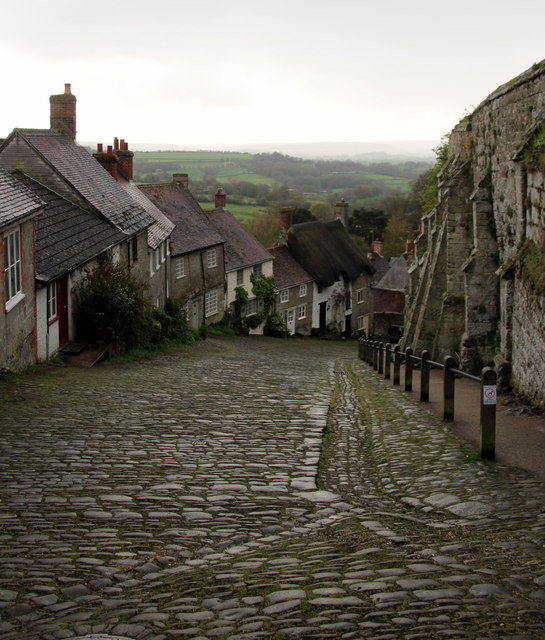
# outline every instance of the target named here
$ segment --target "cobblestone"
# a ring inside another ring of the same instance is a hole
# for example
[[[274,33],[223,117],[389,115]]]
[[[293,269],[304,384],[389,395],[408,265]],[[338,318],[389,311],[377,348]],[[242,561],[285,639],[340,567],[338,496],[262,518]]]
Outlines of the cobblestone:
[[[472,460],[464,443],[455,438],[446,426],[381,379],[357,358],[356,344],[320,341],[220,338],[145,362],[111,363],[86,371],[66,366],[0,383],[3,401],[0,467],[0,639],[30,640],[85,637],[167,640],[174,638],[315,638],[544,637],[545,525],[543,477],[512,468]]]

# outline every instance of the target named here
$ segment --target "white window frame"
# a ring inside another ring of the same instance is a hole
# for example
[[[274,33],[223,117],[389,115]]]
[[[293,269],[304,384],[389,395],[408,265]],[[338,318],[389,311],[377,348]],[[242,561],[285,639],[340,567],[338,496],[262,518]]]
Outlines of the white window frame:
[[[152,249],[149,254],[150,260],[150,266],[149,264],[150,270],[150,275],[151,277],[154,273],[154,252]]]
[[[160,246],[161,252],[161,262],[164,263],[166,259],[166,249],[165,242],[162,242]]]
[[[237,286],[243,286],[244,284],[244,269],[238,269],[236,273],[236,282]]]
[[[159,249],[155,249],[154,251],[155,255],[155,265],[156,271],[158,271],[160,267],[160,254]]]
[[[57,281],[47,284],[47,317],[49,321],[53,320],[57,317],[58,313]]]
[[[358,316],[357,319],[357,329],[359,330],[363,330],[364,328],[364,316]]]
[[[280,291],[280,302],[283,303],[289,302],[289,289],[285,289]]]
[[[175,275],[176,279],[180,279],[187,276],[186,269],[186,261],[185,256],[180,256],[176,258]]]
[[[298,310],[298,318],[299,320],[307,318],[306,317],[306,304],[302,304],[304,305],[299,305]]]
[[[253,274],[255,278],[261,277],[263,273],[262,265],[261,263],[253,266]]]
[[[363,289],[358,289],[356,292],[357,300],[357,304],[360,304],[364,302],[364,294]]]
[[[20,227],[4,234],[4,284],[5,288],[6,310],[10,309],[20,300],[24,297],[23,290],[22,255],[22,238],[21,229]]]
[[[208,316],[215,315],[218,311],[218,289],[214,289],[205,293],[205,317],[210,317]]]
[[[217,261],[216,248],[211,248],[207,250],[207,267],[208,269],[217,267]]]
[[[257,298],[253,297],[255,298],[250,299],[246,305],[246,315],[249,316],[257,313],[258,309]]]
[[[299,290],[299,296],[302,297],[306,296],[307,294],[307,285],[308,284],[304,283],[300,285]]]

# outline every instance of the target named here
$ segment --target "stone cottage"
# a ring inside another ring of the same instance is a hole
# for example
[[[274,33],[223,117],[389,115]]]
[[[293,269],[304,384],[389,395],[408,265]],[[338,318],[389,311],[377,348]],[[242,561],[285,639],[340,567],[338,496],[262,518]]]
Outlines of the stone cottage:
[[[65,85],[65,93],[50,97],[50,129],[15,129],[0,145],[0,167],[9,170],[17,169],[75,205],[106,222],[119,233],[117,244],[110,246],[108,250],[115,262],[126,262],[132,275],[146,285],[150,282],[148,251],[148,229],[157,222],[141,205],[134,200],[92,156],[87,150],[76,142],[76,98],[71,92],[70,85]],[[66,334],[70,340],[74,339],[76,327],[71,290],[77,283],[77,270],[59,276],[62,280],[49,282],[49,298],[55,290],[60,296],[66,288],[67,325]]]
[[[0,370],[9,369],[20,369],[35,362],[36,352],[34,281],[35,261],[35,225],[36,217],[42,214],[45,203],[7,172],[0,170],[0,256],[1,260],[0,281],[0,296],[2,308],[0,315]]]
[[[372,289],[374,268],[350,237],[345,226],[347,204],[343,202],[335,207],[335,219],[327,222],[315,221],[292,225],[289,218],[281,217],[281,231],[278,245],[286,247],[293,258],[306,270],[313,280],[312,331],[319,334],[328,332],[341,333],[347,337],[356,336],[360,331],[371,332],[373,324],[373,294]]]
[[[30,191],[44,203],[43,213],[36,219],[35,240],[36,352],[37,360],[45,360],[55,355],[74,335],[73,326],[71,331],[71,302],[69,298],[69,284],[80,281],[86,269],[95,265],[97,257],[125,242],[125,234],[107,221],[69,201],[40,183],[16,170],[13,175]],[[100,318],[82,317],[78,319],[88,326],[88,335],[98,341],[104,341],[104,326]]]
[[[220,189],[215,195],[215,209],[206,212],[210,221],[225,242],[224,255],[225,259],[226,298],[225,303],[230,312],[234,312],[234,306],[236,298],[236,287],[243,287],[248,295],[248,302],[242,306],[242,316],[252,316],[263,309],[263,302],[252,292],[251,275],[256,277],[273,275],[273,261],[272,256],[261,244],[226,208],[226,194]],[[251,329],[251,333],[262,334],[264,323],[262,322],[258,327]]]
[[[188,188],[188,174],[174,174],[172,183],[162,184],[139,185],[139,189],[152,203],[166,215],[175,226],[172,232],[170,247],[172,258],[172,265],[170,279],[170,289],[172,297],[183,302],[186,306],[188,319],[193,327],[197,328],[202,325],[218,323],[223,317],[226,305],[224,287],[225,276],[224,263],[224,239],[212,224]]]
[[[289,335],[310,335],[312,331],[312,318],[314,283],[310,275],[293,257],[286,246],[281,246],[268,249],[273,258],[273,266],[275,290],[275,310],[284,320]]]

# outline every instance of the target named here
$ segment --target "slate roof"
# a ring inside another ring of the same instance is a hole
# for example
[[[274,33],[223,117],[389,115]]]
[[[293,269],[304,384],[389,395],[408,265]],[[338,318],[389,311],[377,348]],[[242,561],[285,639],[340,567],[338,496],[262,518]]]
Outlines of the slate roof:
[[[201,250],[219,244],[223,244],[224,240],[214,227],[189,190],[178,183],[142,185],[138,187],[143,193],[158,209],[164,213],[175,226],[171,235],[172,247],[170,252],[174,255],[179,255]]]
[[[329,222],[314,221],[293,225],[287,232],[287,245],[292,255],[308,272],[317,283],[323,287],[332,285],[342,275],[353,281],[364,272],[372,275],[375,270],[368,260],[351,238],[340,220],[327,221]]]
[[[25,188],[16,178],[4,170],[0,169],[0,227],[2,227],[38,212],[43,207],[44,203],[30,191]]]
[[[218,208],[207,212],[207,213],[213,225],[225,240],[224,254],[225,258],[225,272],[232,271],[272,260],[272,256],[246,228],[225,208]]]
[[[147,230],[148,239],[147,240],[148,244],[152,249],[156,249],[160,244],[170,236],[176,225],[154,205],[138,187],[133,181],[124,181],[120,183],[134,201],[141,205],[154,220],[154,222]]]
[[[378,282],[390,268],[391,266],[388,260],[384,256],[374,251],[368,254],[369,260],[375,269],[374,278],[374,283]]]
[[[130,236],[144,230],[152,224],[153,220],[145,210],[131,198],[128,194],[86,149],[77,143],[70,137],[48,129],[15,129],[4,144],[8,143],[13,136],[18,136],[40,155],[69,187],[77,192],[86,203],[88,203],[113,224]]]
[[[45,282],[53,280],[83,265],[110,247],[126,240],[128,236],[95,213],[85,210],[31,178],[20,172],[13,173],[24,186],[45,204],[44,214],[36,219],[36,278]]]
[[[275,289],[281,290],[293,287],[305,283],[312,282],[312,278],[308,273],[293,257],[285,246],[280,246],[268,250],[273,255],[273,268]]]
[[[403,256],[392,260],[390,268],[375,285],[375,289],[383,289],[395,291],[404,291],[408,281],[408,266],[407,262]]]

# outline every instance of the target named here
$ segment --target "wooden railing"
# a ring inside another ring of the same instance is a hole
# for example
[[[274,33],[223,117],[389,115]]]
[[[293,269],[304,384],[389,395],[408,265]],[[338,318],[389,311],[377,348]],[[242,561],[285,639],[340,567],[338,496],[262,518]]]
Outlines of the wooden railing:
[[[404,390],[408,392],[412,391],[415,364],[420,366],[420,402],[430,402],[430,371],[434,368],[443,370],[443,420],[454,421],[455,397],[455,381],[457,377],[463,377],[481,384],[480,407],[480,454],[482,458],[491,460],[495,459],[495,437],[496,427],[497,375],[495,370],[490,367],[483,368],[480,377],[472,375],[456,368],[456,360],[450,355],[445,357],[443,363],[436,362],[430,359],[428,350],[423,350],[420,356],[415,355],[409,346],[404,352],[396,345],[380,342],[367,338],[360,338],[358,342],[358,356],[370,365],[387,379],[392,379],[393,385],[400,385],[400,376],[401,362],[405,364]]]

